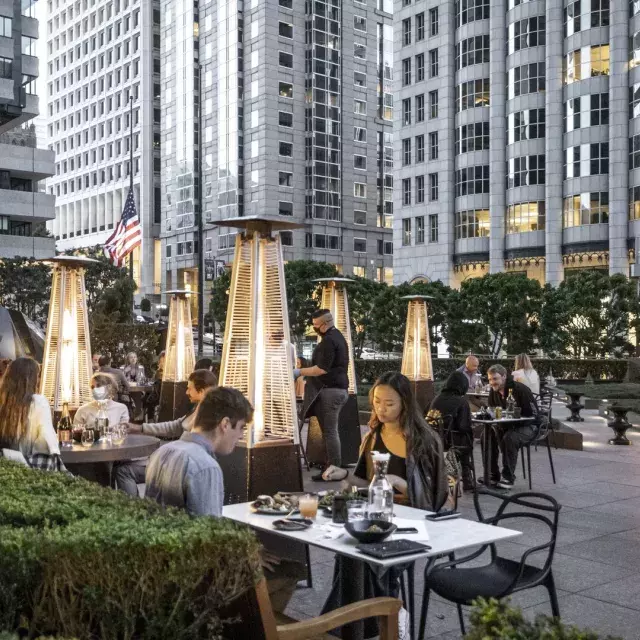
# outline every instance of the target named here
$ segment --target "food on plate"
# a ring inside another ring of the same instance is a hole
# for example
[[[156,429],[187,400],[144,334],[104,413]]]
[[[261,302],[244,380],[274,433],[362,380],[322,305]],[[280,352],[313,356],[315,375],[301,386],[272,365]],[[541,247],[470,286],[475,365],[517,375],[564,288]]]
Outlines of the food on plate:
[[[366,529],[366,533],[382,533],[385,531],[379,526],[374,524],[370,526]]]
[[[257,510],[265,510],[283,513],[287,513],[298,508],[299,497],[295,495],[277,493],[273,496],[265,495],[260,495],[252,504],[253,508]]]

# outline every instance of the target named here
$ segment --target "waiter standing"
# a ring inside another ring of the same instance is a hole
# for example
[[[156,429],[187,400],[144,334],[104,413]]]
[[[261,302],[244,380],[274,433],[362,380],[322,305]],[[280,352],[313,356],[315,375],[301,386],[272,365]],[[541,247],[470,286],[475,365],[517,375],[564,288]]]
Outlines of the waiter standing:
[[[319,309],[312,316],[312,323],[314,331],[321,336],[321,340],[314,349],[311,366],[293,370],[295,379],[302,375],[306,380],[302,418],[313,416],[317,417],[323,436],[327,454],[327,466],[321,474],[313,477],[313,481],[340,481],[347,477],[348,471],[342,468],[341,447],[338,429],[340,412],[348,399],[348,348],[345,338],[335,326],[333,316],[328,309]]]

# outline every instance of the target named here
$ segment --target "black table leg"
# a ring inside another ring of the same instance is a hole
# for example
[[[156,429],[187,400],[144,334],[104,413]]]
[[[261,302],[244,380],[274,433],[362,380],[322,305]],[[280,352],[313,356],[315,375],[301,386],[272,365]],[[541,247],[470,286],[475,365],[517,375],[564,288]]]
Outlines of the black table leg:
[[[365,562],[343,556],[336,556],[334,568],[334,582],[330,593],[321,612],[323,614],[350,603],[362,601],[365,597]],[[344,640],[364,640],[364,621],[358,621],[335,630],[331,635],[336,635]]]

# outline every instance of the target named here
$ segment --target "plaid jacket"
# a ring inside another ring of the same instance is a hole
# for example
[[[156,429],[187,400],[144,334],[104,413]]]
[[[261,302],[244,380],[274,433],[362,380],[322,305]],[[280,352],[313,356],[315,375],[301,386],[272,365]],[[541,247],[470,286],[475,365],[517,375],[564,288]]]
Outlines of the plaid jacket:
[[[57,471],[66,473],[71,475],[69,471],[66,468],[59,454],[45,454],[39,453],[29,456],[27,459],[28,465],[32,468],[48,471]]]

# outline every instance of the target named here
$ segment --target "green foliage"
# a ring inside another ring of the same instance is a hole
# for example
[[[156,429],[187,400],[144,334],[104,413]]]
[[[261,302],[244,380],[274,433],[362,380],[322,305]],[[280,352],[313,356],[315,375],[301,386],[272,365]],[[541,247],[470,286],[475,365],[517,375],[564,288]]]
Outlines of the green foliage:
[[[111,315],[98,314],[91,325],[91,345],[93,353],[110,354],[113,360],[113,366],[117,367],[126,364],[126,354],[132,351],[137,353],[139,362],[144,366],[147,376],[151,374],[153,368],[155,355],[159,340],[159,335],[154,326],[146,324],[121,324],[113,320]]]
[[[46,325],[51,291],[51,271],[49,266],[29,258],[5,258],[0,261],[0,305],[19,311],[43,325]]]
[[[350,315],[352,335],[354,346],[355,356],[359,357],[367,340],[371,339],[371,332],[374,325],[373,315],[376,309],[377,300],[378,296],[383,295],[394,288],[370,279],[352,276],[353,283],[347,285],[348,299]]]
[[[562,384],[561,387],[564,391],[575,393],[579,392],[586,397],[597,399],[619,400],[634,399],[640,398],[640,384],[626,383],[578,384]]]
[[[210,313],[213,319],[221,326],[224,332],[226,320],[229,292],[231,284],[231,270],[227,269],[214,280],[211,291]]]
[[[65,474],[40,472],[0,459],[0,628],[28,633],[29,637],[44,635],[91,640],[180,640],[221,638],[220,608],[253,585],[260,574],[259,545],[250,531],[224,519],[191,518],[185,512],[170,508],[166,509],[151,501],[132,499],[123,494]]]
[[[612,640],[623,640],[612,636],[603,637],[589,630],[581,630],[576,627],[563,624],[561,620],[539,615],[533,623],[525,619],[521,610],[510,606],[508,602],[491,599],[487,601],[481,598],[475,602],[470,617],[472,628],[465,636],[465,640]]]

